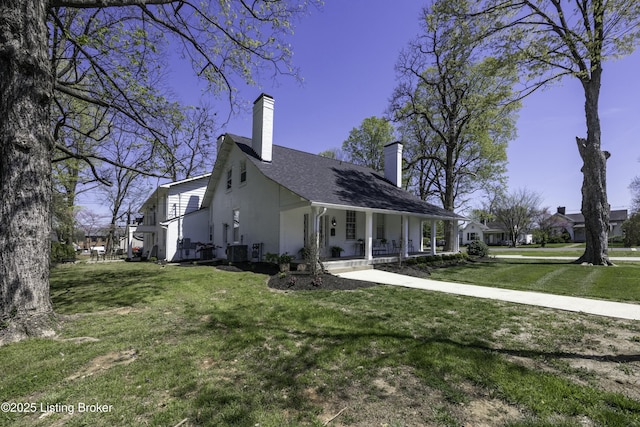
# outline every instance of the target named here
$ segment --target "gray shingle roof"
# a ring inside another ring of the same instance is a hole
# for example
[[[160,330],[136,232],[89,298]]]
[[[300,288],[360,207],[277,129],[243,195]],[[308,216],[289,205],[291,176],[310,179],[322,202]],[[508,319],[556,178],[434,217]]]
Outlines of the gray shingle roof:
[[[337,205],[411,213],[423,216],[456,219],[464,219],[461,216],[425,202],[408,192],[393,185],[380,174],[372,169],[276,145],[273,146],[272,162],[262,162],[251,147],[251,140],[248,138],[227,134],[265,176],[303,198],[319,204]]]
[[[610,221],[617,221],[624,222],[628,217],[628,212],[625,208],[621,210],[610,210]],[[565,216],[572,220],[575,223],[584,223],[585,221],[584,216],[580,213],[576,213],[574,214],[566,214]]]

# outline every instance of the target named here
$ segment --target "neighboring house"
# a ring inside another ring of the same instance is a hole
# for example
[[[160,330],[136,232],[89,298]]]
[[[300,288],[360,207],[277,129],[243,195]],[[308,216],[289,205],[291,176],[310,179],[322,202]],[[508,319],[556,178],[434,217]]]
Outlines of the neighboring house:
[[[505,228],[503,224],[499,222],[480,222],[472,221],[464,224],[460,229],[460,243],[465,246],[475,240],[480,240],[489,245],[511,245],[509,233]],[[533,236],[529,233],[519,233],[517,240],[518,244],[531,244],[533,241]]]
[[[143,256],[150,257],[155,257],[160,260],[175,261],[201,258],[197,249],[198,244],[207,240],[208,215],[206,211],[201,209],[204,193],[211,174],[206,174],[200,176],[166,184],[160,185],[141,206],[140,211],[143,215],[143,223],[136,226],[129,226],[129,237],[143,232]],[[134,240],[131,238],[128,250],[130,258]]]
[[[554,234],[560,234],[566,231],[570,235],[572,242],[585,242],[586,238],[585,231],[585,221],[584,216],[580,213],[566,214],[566,207],[558,207],[556,213],[551,217],[554,224],[553,231]],[[623,236],[623,232],[621,228],[622,223],[628,219],[628,212],[625,208],[621,210],[610,210],[609,237],[619,236]]]
[[[81,251],[89,251],[91,247],[100,246],[106,246],[108,238],[108,230],[106,229],[102,230],[102,229],[87,235],[85,234],[84,239],[76,241],[75,243]]]
[[[435,253],[435,223],[439,220],[452,220],[456,222],[464,218],[423,201],[401,188],[402,162],[402,143],[392,143],[385,147],[385,173],[381,174],[371,169],[273,144],[273,124],[274,100],[263,93],[254,104],[252,138],[226,134],[219,137],[216,162],[204,197],[203,206],[209,213],[208,242],[227,249],[218,252],[218,257],[224,256],[233,261],[245,259],[262,260],[266,253],[287,254],[301,258],[301,249],[310,245],[317,238],[322,257],[332,257],[331,247],[343,248],[342,256],[357,257],[370,264],[375,254],[426,251]],[[434,230],[430,248],[422,247],[423,225],[426,221]]]
[[[483,223],[474,221],[470,221],[463,225],[460,232],[460,241],[462,245],[466,245],[474,241],[479,240],[489,245],[498,245],[503,244],[507,241],[509,237],[502,224],[495,222],[489,222]]]

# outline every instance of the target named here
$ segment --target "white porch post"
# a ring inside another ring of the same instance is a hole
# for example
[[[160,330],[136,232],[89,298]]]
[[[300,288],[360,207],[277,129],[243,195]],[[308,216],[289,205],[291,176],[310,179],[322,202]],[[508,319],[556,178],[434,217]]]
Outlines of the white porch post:
[[[133,227],[129,224],[127,226],[127,257],[131,259],[133,256],[132,250],[133,244],[132,245],[133,239],[133,235],[134,231]]]
[[[458,223],[457,219],[453,221],[453,227],[455,231],[455,238],[454,242],[453,249],[456,253],[460,251],[460,243]]]
[[[436,220],[432,220],[431,223],[431,236],[430,240],[431,246],[431,253],[432,255],[436,255],[436,242],[437,244],[436,237],[437,228],[436,225]]]
[[[408,249],[408,240],[409,232],[408,234],[409,226],[409,217],[403,214],[402,219],[402,258],[406,258],[409,256]]]
[[[313,236],[316,249],[316,253],[319,258],[320,255],[320,224],[321,218],[326,212],[328,208],[312,207],[311,211],[313,220]]]
[[[365,259],[369,261],[373,259],[372,251],[373,237],[373,213],[370,211],[365,211],[365,242],[364,253]]]

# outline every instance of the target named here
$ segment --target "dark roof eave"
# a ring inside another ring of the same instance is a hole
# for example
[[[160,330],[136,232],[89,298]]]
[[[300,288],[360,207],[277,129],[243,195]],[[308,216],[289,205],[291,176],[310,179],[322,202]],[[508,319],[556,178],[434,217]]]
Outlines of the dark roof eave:
[[[464,220],[467,218],[455,214],[447,215],[431,214],[420,212],[387,209],[357,206],[342,204],[337,204],[318,201],[310,201],[311,206],[324,207],[334,209],[347,210],[351,210],[363,212],[381,213],[390,214],[415,216],[424,218],[446,220]]]

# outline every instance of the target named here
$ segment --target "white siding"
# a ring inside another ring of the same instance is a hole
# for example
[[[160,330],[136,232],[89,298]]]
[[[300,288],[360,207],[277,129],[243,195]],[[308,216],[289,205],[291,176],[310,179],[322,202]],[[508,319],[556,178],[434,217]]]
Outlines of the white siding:
[[[193,246],[198,242],[203,243],[208,241],[208,210],[201,210],[173,220],[167,225],[166,252],[166,260],[176,261],[188,259],[195,259],[199,258],[199,254],[195,252],[195,247],[185,247],[180,247],[180,240],[189,239]]]
[[[263,253],[282,253],[279,242],[280,224],[280,186],[264,177],[251,161],[246,161],[247,168],[246,172],[247,176],[245,183],[240,183],[240,162],[247,159],[234,143],[222,173],[223,179],[217,181],[210,207],[209,226],[213,225],[214,233],[213,243],[224,248],[225,242],[233,245],[233,211],[238,209],[240,220],[239,229],[240,243],[247,245],[250,252],[252,244],[263,243]],[[232,188],[227,191],[226,171],[232,167]],[[217,252],[219,257],[224,256],[224,249]],[[227,236],[225,241],[225,232]]]
[[[166,211],[166,219],[170,219],[196,211],[200,208],[208,182],[209,176],[202,178],[173,185],[167,190],[165,213]]]

